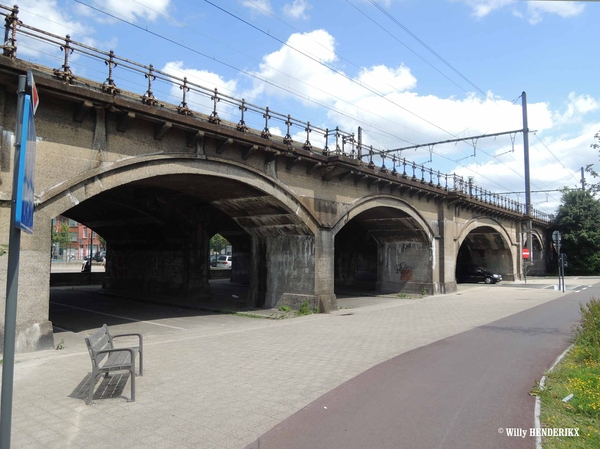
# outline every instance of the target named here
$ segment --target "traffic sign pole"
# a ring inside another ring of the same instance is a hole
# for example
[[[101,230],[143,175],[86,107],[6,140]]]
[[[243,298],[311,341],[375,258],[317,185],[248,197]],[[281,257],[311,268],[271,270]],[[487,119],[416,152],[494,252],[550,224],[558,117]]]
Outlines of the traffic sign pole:
[[[552,234],[552,239],[556,246],[557,253],[558,257],[558,279],[559,283],[558,285],[558,289],[564,291],[564,276],[560,276],[562,275],[561,251],[560,253],[561,247],[561,235],[559,231],[555,230]]]
[[[20,75],[18,83],[17,119],[15,129],[15,163],[13,177],[11,220],[9,235],[8,264],[7,271],[6,299],[4,333],[4,343],[0,419],[0,449],[10,449],[14,374],[14,367],[16,332],[16,324],[20,249],[21,229],[15,226],[16,206],[15,208],[18,177],[18,167],[21,148],[21,119],[23,115],[23,110],[26,82],[26,76]]]

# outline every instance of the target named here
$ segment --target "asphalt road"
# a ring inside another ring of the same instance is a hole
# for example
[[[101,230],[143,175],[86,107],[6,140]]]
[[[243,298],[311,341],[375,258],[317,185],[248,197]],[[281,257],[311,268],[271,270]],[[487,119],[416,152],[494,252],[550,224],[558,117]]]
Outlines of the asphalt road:
[[[388,449],[413,448],[476,449],[535,448],[534,438],[508,437],[504,428],[530,428],[534,426],[534,398],[528,393],[557,357],[570,343],[570,328],[579,320],[579,304],[592,296],[600,297],[600,283],[582,292],[568,294],[556,300],[401,355],[374,367],[321,397],[265,434],[246,449],[362,449],[369,448]]]

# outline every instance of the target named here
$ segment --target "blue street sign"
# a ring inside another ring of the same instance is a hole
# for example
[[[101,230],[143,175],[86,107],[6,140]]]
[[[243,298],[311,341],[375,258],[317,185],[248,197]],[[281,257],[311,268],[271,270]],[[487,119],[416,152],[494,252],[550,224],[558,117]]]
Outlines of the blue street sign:
[[[24,102],[22,122],[21,145],[19,154],[18,169],[18,175],[15,210],[15,226],[30,234],[33,234],[34,192],[35,157],[36,145],[36,133],[33,115],[34,111],[32,103],[32,99],[30,95],[24,95]]]

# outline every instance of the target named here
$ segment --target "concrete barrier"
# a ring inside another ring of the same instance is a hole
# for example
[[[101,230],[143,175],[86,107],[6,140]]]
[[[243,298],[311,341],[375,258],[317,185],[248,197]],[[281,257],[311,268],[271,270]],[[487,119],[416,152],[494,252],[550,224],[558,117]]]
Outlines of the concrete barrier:
[[[51,273],[50,278],[50,286],[53,287],[60,286],[93,285],[101,285],[105,277],[105,272],[92,272],[90,277],[90,273],[74,272],[76,273]]]

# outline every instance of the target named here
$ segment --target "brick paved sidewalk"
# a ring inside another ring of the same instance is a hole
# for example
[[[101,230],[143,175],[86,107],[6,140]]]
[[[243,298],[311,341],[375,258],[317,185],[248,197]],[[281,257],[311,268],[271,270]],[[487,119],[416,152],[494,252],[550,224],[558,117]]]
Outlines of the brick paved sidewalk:
[[[418,299],[379,300],[371,306],[363,297],[352,306],[334,313],[282,320],[266,320],[226,315],[172,318],[153,322],[128,323],[115,326],[114,332],[141,331],[145,336],[145,375],[136,379],[136,403],[128,403],[130,384],[126,375],[112,375],[96,392],[94,404],[88,407],[84,401],[91,363],[81,334],[71,334],[62,350],[16,355],[12,449],[58,448],[126,448],[131,449],[242,448],[316,398],[376,364],[410,350],[561,297],[562,293],[547,289],[522,288],[518,285],[499,288],[475,285],[462,288],[459,293]],[[153,333],[159,326],[166,331]]]

